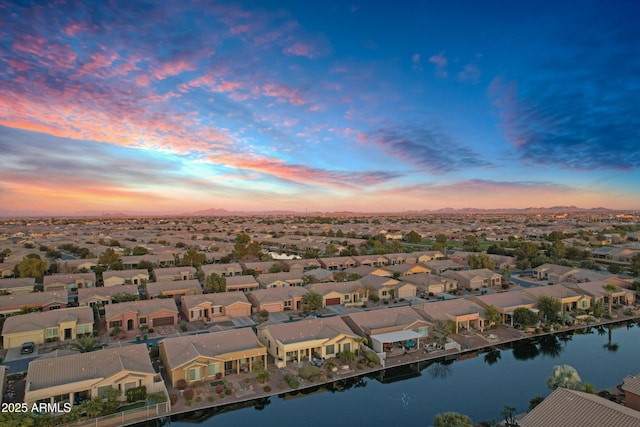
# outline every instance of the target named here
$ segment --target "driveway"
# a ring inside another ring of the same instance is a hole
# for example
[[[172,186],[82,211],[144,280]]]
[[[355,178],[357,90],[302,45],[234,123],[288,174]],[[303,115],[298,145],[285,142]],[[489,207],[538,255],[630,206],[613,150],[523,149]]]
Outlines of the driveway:
[[[27,354],[20,354],[20,347],[13,348],[9,348],[5,357],[4,361],[7,362],[17,361],[25,359],[32,359],[38,356],[39,345],[35,344],[33,353]]]

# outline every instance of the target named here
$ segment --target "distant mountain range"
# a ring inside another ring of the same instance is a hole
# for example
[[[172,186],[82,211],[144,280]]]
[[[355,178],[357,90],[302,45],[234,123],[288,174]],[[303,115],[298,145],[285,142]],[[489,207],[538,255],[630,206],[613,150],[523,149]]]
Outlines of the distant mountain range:
[[[576,213],[593,213],[604,214],[625,211],[623,210],[614,210],[602,207],[588,208],[582,208],[574,206],[554,206],[552,207],[539,207],[492,209],[464,208],[445,208],[434,210],[412,210],[401,212],[372,212],[368,213],[347,211],[309,212],[286,210],[244,211],[229,210],[218,208],[213,208],[191,212],[173,213],[113,212],[102,212],[88,211],[66,214],[54,214],[37,211],[12,211],[5,209],[0,209],[0,217],[10,218],[33,217],[99,217],[116,218],[139,217],[160,217],[164,216],[187,217],[210,216],[214,217],[233,216],[252,216],[313,215],[334,215],[338,216],[375,215],[416,215],[439,214],[489,214],[494,213],[517,214],[553,214]]]

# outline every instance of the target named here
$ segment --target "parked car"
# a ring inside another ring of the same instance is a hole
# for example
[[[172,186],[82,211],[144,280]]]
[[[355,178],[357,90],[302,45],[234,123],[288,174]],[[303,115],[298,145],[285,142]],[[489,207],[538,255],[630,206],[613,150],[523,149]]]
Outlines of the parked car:
[[[20,354],[29,354],[33,353],[35,346],[34,342],[25,342],[24,344],[23,342],[20,352]]]

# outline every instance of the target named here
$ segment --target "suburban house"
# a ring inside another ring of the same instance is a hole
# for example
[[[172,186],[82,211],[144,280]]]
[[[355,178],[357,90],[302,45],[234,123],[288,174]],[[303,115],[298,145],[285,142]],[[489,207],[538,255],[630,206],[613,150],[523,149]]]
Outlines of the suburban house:
[[[261,288],[265,289],[278,287],[299,286],[303,286],[304,282],[302,272],[295,271],[291,272],[269,273],[258,275],[257,281]]]
[[[0,296],[0,316],[4,317],[8,315],[20,312],[24,308],[35,309],[41,311],[46,311],[66,308],[68,303],[68,292],[65,290],[56,292],[43,292],[21,293]]]
[[[242,262],[241,264],[243,268],[244,274],[260,275],[262,274],[269,273],[272,268],[273,268],[275,264],[277,268],[282,269],[282,267],[278,261],[261,261],[257,262]]]
[[[178,310],[175,301],[171,298],[166,299],[142,300],[109,304],[105,306],[105,318],[107,325],[107,332],[110,333],[115,327],[119,327],[124,331],[132,331],[137,330],[143,325],[147,325],[150,329],[155,327],[176,325],[178,320]]]
[[[537,300],[544,296],[553,297],[559,300],[562,304],[562,312],[571,311],[577,309],[588,309],[590,306],[590,297],[572,290],[561,284],[553,285],[534,287],[527,288],[522,291]]]
[[[369,275],[358,279],[369,291],[369,295],[375,295],[381,299],[404,298],[404,296],[399,296],[397,286],[401,282],[390,277],[384,276]],[[413,295],[411,295],[411,289],[403,289],[408,293],[407,297],[415,296],[415,286],[411,285],[413,288]]]
[[[309,292],[305,287],[281,287],[279,288],[260,289],[254,290],[247,294],[247,299],[252,303],[254,313],[264,310],[271,312],[282,312],[286,310],[300,310],[303,296]]]
[[[447,271],[443,273],[443,276],[451,278],[457,281],[459,287],[467,289],[478,289],[484,287],[496,287],[501,285],[502,279],[501,275],[488,269],[473,269],[475,270],[452,271]]]
[[[168,279],[170,280],[161,280],[154,282],[147,282],[146,286],[147,290],[147,294],[150,299],[153,299],[159,297],[176,297],[178,298],[185,295],[193,295],[202,294],[203,292],[200,282],[196,279],[174,280]]]
[[[85,306],[104,305],[109,304],[115,301],[119,295],[132,295],[139,297],[138,287],[135,285],[120,285],[122,286],[104,288],[104,287],[82,288],[78,289],[78,304],[81,306]]]
[[[445,258],[444,254],[439,251],[420,251],[411,253],[412,256],[416,257],[416,262],[420,263],[424,263],[433,261]]]
[[[436,275],[428,273],[419,273],[414,275],[405,276],[401,279],[405,282],[413,284],[417,286],[417,294],[423,296],[428,296],[429,293],[436,294],[450,291],[458,288],[458,282],[454,278]]]
[[[237,263],[231,263],[227,264],[208,264],[200,266],[201,271],[204,273],[205,278],[215,273],[216,274],[223,277],[230,277],[243,274],[243,270],[241,265]]]
[[[62,273],[83,272],[88,272],[98,266],[98,261],[97,257],[92,259],[81,259],[67,260],[61,261],[60,270]]]
[[[343,270],[347,268],[353,267],[356,265],[356,261],[355,261],[350,257],[344,256],[346,257],[334,257],[322,258],[318,259],[319,264],[320,262],[321,267],[327,270],[334,271]]]
[[[256,336],[251,328],[239,328],[231,330],[164,339],[159,344],[161,359],[168,375],[172,386],[176,387],[179,380],[183,379],[189,383],[197,381],[211,381],[230,373],[252,372],[257,363],[267,367],[267,355],[265,346],[259,342]]]
[[[319,262],[314,259],[296,259],[294,260],[281,260],[280,262],[288,266],[288,271],[293,272],[297,271],[300,272],[304,272],[315,269],[321,267]]]
[[[367,301],[369,295],[368,290],[362,282],[357,280],[355,281],[339,282],[317,283],[305,286],[311,292],[315,292],[321,295],[323,299],[323,307],[335,305],[360,305]]]
[[[547,263],[539,266],[533,269],[533,273],[534,277],[540,280],[547,280],[551,284],[555,284],[566,281],[572,275],[580,272],[581,270],[577,268],[573,267],[568,267],[552,264]]]
[[[138,344],[104,349],[92,352],[73,354],[55,357],[45,357],[34,360],[29,363],[26,377],[24,402],[31,406],[35,403],[57,403],[70,402],[74,404],[104,396],[104,392],[109,389],[119,390],[119,400],[125,400],[127,390],[145,385],[147,393],[163,392],[167,396],[166,388],[160,375],[153,368],[146,344]]]
[[[109,271],[103,272],[103,279],[105,287],[122,285],[126,284],[143,285],[149,281],[149,273],[147,269],[136,269],[134,270]]]
[[[359,256],[350,256],[355,262],[356,260],[356,265],[361,266],[361,265],[373,267],[377,267],[384,266],[389,264],[389,260],[385,256],[379,255],[363,255]]]
[[[408,263],[417,263],[417,256],[414,255],[414,253],[394,253],[392,254],[385,254],[384,257],[388,260],[387,265],[392,265]]]
[[[283,323],[272,323],[266,322],[258,326],[257,334],[260,342],[267,347],[267,351],[274,359],[277,367],[282,368],[289,362],[300,362],[304,360],[310,361],[314,358],[320,359],[325,358],[332,358],[342,351],[352,351],[358,348],[359,337],[338,317],[330,317],[328,318],[311,318],[295,322]]]
[[[95,273],[72,273],[70,274],[57,274],[43,277],[43,287],[45,291],[57,291],[61,290],[72,291],[83,288],[95,287],[96,278]]]
[[[431,269],[424,265],[419,263],[414,264],[410,264],[402,264],[390,265],[381,267],[382,270],[387,271],[390,275],[395,277],[408,276],[415,274],[424,273],[431,273]]]
[[[612,304],[626,305],[626,306],[634,304],[636,299],[636,295],[635,291],[628,289],[619,287],[615,285],[609,285],[606,280],[601,281],[576,283],[568,283],[563,285],[580,294],[586,295],[591,298],[590,305],[591,306],[597,303],[605,305],[608,305],[609,293],[612,299]],[[616,290],[610,293],[603,286],[614,286]]]
[[[597,395],[563,388],[558,388],[521,419],[518,424],[521,427],[577,426],[613,426],[640,427],[640,412],[611,401]]]
[[[637,411],[640,411],[640,376],[628,376],[623,380],[622,389],[625,393],[625,405],[628,407]]]
[[[407,347],[416,349],[420,348],[421,340],[428,338],[431,325],[411,307],[397,307],[351,313],[342,318],[349,327],[360,336],[367,338],[372,349],[378,353],[384,352],[391,356],[395,349]]]
[[[37,344],[41,344],[47,341],[62,341],[75,339],[80,335],[92,334],[94,321],[93,310],[88,307],[76,307],[25,314],[8,317],[3,326],[2,335],[4,348],[20,347],[24,342],[33,342]]]
[[[248,292],[254,289],[259,288],[259,284],[256,280],[252,275],[239,275],[239,276],[226,277],[226,292]]]
[[[328,282],[333,281],[333,272],[323,268],[316,268],[318,269],[309,270],[303,274],[303,280],[307,280],[314,283],[321,282]]]
[[[478,296],[474,296],[472,299],[486,309],[487,307],[492,306],[496,308],[502,317],[502,323],[513,326],[513,316],[516,309],[521,308],[525,308],[531,310],[535,310],[536,304],[536,300],[532,297],[521,291],[512,291],[508,292],[496,293]]]
[[[35,282],[35,278],[8,278],[4,279],[0,279],[0,292],[7,292],[12,294],[21,293],[30,293],[34,291]]]
[[[180,281],[184,281],[188,280],[195,279],[197,270],[193,267],[189,266],[177,266],[179,267],[158,268],[154,270],[154,274],[156,281],[171,280]]]
[[[436,260],[432,261],[425,262],[423,263],[431,270],[432,274],[441,275],[446,271],[452,270],[455,271],[459,271],[464,269],[464,266],[453,261],[449,260]]]
[[[426,314],[427,318],[433,321],[441,320],[445,321],[449,320],[455,323],[455,331],[456,335],[461,329],[469,329],[473,328],[480,331],[484,331],[486,319],[484,315],[484,308],[478,304],[468,299],[460,298],[435,302],[431,302],[412,304],[412,306],[420,310]]]
[[[226,320],[230,318],[249,316],[251,315],[251,305],[244,293],[238,292],[227,292],[223,293],[214,293],[199,295],[193,295],[183,296],[181,300],[181,310],[183,314],[188,321],[203,321],[205,322]]]

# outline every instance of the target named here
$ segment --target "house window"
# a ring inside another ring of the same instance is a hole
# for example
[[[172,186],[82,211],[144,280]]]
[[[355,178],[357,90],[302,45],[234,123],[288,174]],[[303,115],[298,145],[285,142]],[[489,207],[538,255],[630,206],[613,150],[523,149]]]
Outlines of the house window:
[[[188,381],[196,381],[200,380],[200,367],[196,368],[188,369],[185,373],[185,380]]]
[[[47,328],[45,334],[46,338],[53,338],[58,336],[58,328]]]
[[[587,307],[587,303],[586,301],[582,301],[582,307],[585,308]]]
[[[342,350],[345,352],[350,352],[351,350],[350,343],[346,343],[342,345]]]
[[[344,301],[346,302],[350,301],[350,294],[349,296],[348,294],[344,296]]]
[[[98,397],[102,398],[106,398],[106,392],[112,389],[112,387],[110,386],[105,386],[103,387],[99,387],[97,391],[98,395]]]
[[[327,345],[325,348],[325,352],[327,355],[331,355],[335,354],[335,350],[334,345]]]
[[[208,375],[211,376],[215,375],[220,372],[220,363],[210,363],[208,366]]]
[[[77,334],[86,334],[91,333],[91,326],[92,325],[88,324],[77,325]]]
[[[113,321],[109,323],[110,327],[111,328],[120,327],[121,329],[122,325],[122,321]]]
[[[54,306],[50,306],[49,309],[50,310],[57,310],[61,308],[61,306],[59,305],[52,305]]]
[[[292,305],[292,301],[290,300],[285,300],[284,303],[284,307],[286,308],[290,308]]]
[[[212,307],[212,311],[214,314],[218,314],[222,313],[222,306],[214,306]]]
[[[420,336],[425,337],[429,336],[428,335],[428,327],[419,327],[419,328],[418,332]]]
[[[388,294],[388,292],[386,291],[382,291],[382,296],[387,296]]]
[[[124,389],[125,393],[130,389],[137,387],[137,382],[127,382],[129,383],[125,383]]]
[[[147,324],[147,320],[146,317],[141,317],[139,320],[139,324],[142,325]]]

